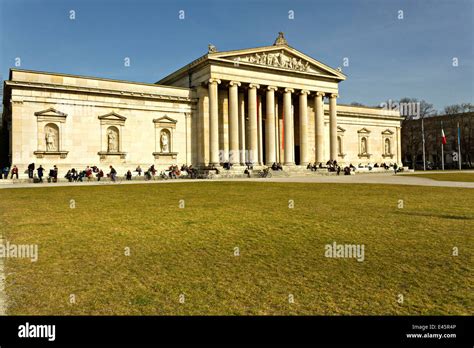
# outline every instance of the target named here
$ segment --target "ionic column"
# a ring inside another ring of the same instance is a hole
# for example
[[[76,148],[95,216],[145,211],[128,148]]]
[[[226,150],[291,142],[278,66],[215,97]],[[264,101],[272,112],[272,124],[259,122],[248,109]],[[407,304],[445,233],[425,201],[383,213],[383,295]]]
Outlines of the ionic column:
[[[240,82],[232,81],[229,84],[229,151],[229,162],[233,164],[237,164],[240,160],[239,155],[239,126],[238,103],[238,86],[241,86]]]
[[[210,119],[209,121],[210,143],[210,165],[219,165],[219,139],[218,116],[218,85],[222,82],[218,79],[209,79],[209,98],[210,110],[209,115]]]
[[[258,162],[258,136],[257,113],[257,90],[260,86],[256,84],[250,84],[248,91],[248,97],[249,129],[249,162],[254,163]]]
[[[262,104],[262,100],[257,95],[257,103],[258,101],[257,110],[258,110],[257,117],[258,141],[258,163],[259,165],[263,165],[263,121]]]
[[[309,163],[308,148],[308,120],[307,109],[308,111],[307,104],[307,96],[310,92],[306,90],[301,90],[299,97],[299,122],[300,144],[300,165],[305,165],[305,166]]]
[[[331,94],[330,97],[329,110],[330,108],[330,159],[333,160],[337,160],[337,112],[336,107],[337,109],[336,98],[339,96],[336,94]]]
[[[276,160],[276,141],[275,137],[276,133],[275,116],[275,95],[274,93],[278,88],[273,86],[268,86],[266,94],[266,114],[265,129],[266,151],[266,159],[267,165],[272,165]]]
[[[322,92],[317,92],[315,96],[315,101],[314,106],[315,110],[316,146],[316,163],[324,163],[324,117],[323,98],[325,94]]]
[[[243,91],[238,93],[239,99],[239,131],[240,153],[240,163],[241,165],[245,165],[246,141],[246,136],[245,138],[246,133],[245,114],[245,106],[244,95]]]
[[[291,97],[294,90],[290,88],[285,88],[284,93],[283,99],[284,121],[284,157],[285,165],[294,165],[294,146],[293,137],[294,132],[292,118],[292,106]]]

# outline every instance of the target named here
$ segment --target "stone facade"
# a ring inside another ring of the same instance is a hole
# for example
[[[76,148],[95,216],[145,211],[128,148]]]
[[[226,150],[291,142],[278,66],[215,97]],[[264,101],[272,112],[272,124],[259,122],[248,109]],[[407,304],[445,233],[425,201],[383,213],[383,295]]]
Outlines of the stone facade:
[[[94,165],[104,168],[114,164],[118,171],[132,170],[139,165],[144,169],[153,164],[159,169],[174,164],[191,164],[195,166],[219,165],[228,161],[237,166],[250,162],[261,165],[277,162],[290,166],[335,159],[342,163],[401,163],[400,142],[400,130],[401,118],[398,112],[373,108],[337,105],[338,84],[347,77],[337,69],[333,69],[287,45],[281,33],[274,45],[244,50],[220,52],[211,44],[208,53],[154,84],[149,84],[61,74],[11,69],[9,81],[5,81],[4,106],[4,125],[8,128],[10,161],[22,170],[30,163],[41,164],[46,168],[57,165],[60,171]]]

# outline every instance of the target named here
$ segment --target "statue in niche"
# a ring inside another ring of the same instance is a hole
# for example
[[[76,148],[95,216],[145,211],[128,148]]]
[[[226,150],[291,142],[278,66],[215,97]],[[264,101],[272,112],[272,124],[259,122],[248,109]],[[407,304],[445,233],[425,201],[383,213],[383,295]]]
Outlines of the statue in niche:
[[[162,131],[161,134],[160,140],[161,146],[161,151],[162,153],[166,153],[169,152],[169,140],[168,135],[166,131]]]
[[[110,152],[118,152],[118,135],[115,129],[109,129],[108,133],[107,134],[108,146],[107,151]]]
[[[391,151],[390,146],[390,141],[391,140],[387,139],[385,141],[385,153],[386,155],[390,155]]]
[[[57,149],[56,143],[57,137],[56,130],[51,127],[47,127],[46,136],[45,134],[46,146],[46,150],[49,151],[56,151]]]
[[[263,52],[261,60],[261,64],[262,64],[266,65],[267,63],[267,55],[268,54],[264,53]]]
[[[361,154],[367,154],[367,147],[366,138],[362,138],[361,141]]]

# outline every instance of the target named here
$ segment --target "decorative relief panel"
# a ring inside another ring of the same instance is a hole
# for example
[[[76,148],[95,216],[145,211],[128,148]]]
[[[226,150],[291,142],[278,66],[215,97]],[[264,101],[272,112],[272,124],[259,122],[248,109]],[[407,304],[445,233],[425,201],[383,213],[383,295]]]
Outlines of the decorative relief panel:
[[[232,58],[236,62],[245,62],[254,64],[267,66],[287,69],[302,72],[319,73],[319,71],[315,70],[313,66],[311,66],[309,62],[302,60],[301,58],[290,55],[283,50],[277,52],[276,51],[256,53]]]

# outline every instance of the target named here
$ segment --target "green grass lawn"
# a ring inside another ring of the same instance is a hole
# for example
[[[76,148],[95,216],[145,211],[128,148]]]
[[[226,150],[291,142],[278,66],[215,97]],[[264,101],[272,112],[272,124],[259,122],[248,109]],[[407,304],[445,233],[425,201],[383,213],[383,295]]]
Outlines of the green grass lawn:
[[[459,172],[447,172],[445,173],[434,173],[412,174],[403,174],[405,175],[413,177],[419,177],[431,179],[439,181],[445,181],[468,182],[474,182],[474,172],[467,173]]]
[[[4,239],[17,244],[39,243],[39,258],[37,262],[23,259],[5,259],[6,289],[10,315],[261,315],[303,315],[378,314],[467,315],[473,313],[474,195],[472,189],[412,186],[235,182],[198,182],[194,183],[118,185],[0,190],[0,221]],[[365,260],[325,258],[325,244],[337,243],[365,244]],[[459,248],[459,256],[452,256],[454,246]],[[185,208],[178,208],[179,200],[184,200]],[[294,208],[289,210],[288,201],[294,200]],[[70,199],[75,200],[75,209],[70,208]],[[403,295],[403,303],[397,302],[399,294]],[[399,200],[403,200],[403,209],[398,208]],[[241,256],[233,255],[237,246]],[[130,248],[130,256],[125,255],[125,248]],[[180,294],[184,294],[184,303],[180,303]],[[72,293],[77,302],[70,303]],[[291,293],[295,303],[288,301]]]

